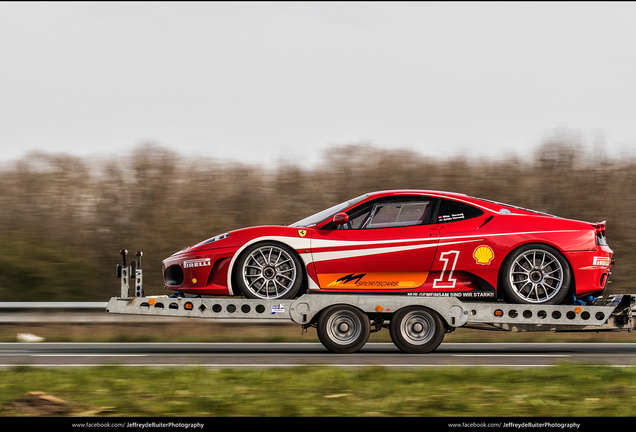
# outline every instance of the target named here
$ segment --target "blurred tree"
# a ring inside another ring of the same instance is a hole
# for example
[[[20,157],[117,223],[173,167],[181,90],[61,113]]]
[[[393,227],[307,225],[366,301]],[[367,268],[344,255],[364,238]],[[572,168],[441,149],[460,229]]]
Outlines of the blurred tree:
[[[83,301],[102,297],[103,293],[99,293],[97,279],[98,273],[94,264],[71,248],[65,245],[46,240],[34,242],[30,240],[3,236],[0,240],[0,301]]]
[[[618,264],[613,270],[612,289],[627,292],[636,270],[636,199],[636,163],[630,159],[613,159],[602,153],[586,154],[576,140],[558,137],[549,139],[537,148],[533,158],[508,157],[497,160],[481,160],[462,157],[436,160],[408,150],[390,151],[363,144],[335,147],[325,153],[323,163],[312,169],[304,170],[288,161],[267,168],[203,158],[190,159],[152,143],[145,143],[127,154],[107,159],[85,159],[62,155],[35,153],[0,171],[0,300],[83,300],[104,301],[120,292],[115,270],[121,248],[144,251],[145,284],[148,295],[165,294],[161,273],[161,261],[172,253],[211,236],[242,227],[269,224],[288,224],[330,206],[370,191],[402,188],[456,191],[566,217],[592,221],[607,220],[609,245],[615,250]]]

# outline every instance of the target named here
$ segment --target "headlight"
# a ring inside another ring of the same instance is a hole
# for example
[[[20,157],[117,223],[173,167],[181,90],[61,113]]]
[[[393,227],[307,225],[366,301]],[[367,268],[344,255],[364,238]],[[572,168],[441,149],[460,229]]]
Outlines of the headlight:
[[[213,237],[193,246],[194,247],[196,247],[211,243],[217,241],[227,238],[231,234],[228,232],[214,237]]]

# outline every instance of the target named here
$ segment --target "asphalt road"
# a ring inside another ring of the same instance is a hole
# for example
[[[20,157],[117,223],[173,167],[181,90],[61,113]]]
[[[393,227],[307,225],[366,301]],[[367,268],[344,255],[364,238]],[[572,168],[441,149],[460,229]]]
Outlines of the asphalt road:
[[[549,367],[562,362],[578,362],[596,365],[609,365],[619,367],[636,367],[636,343],[443,343],[433,354],[403,354],[391,343],[369,343],[356,354],[332,354],[319,343],[55,343],[45,342],[41,343],[0,343],[0,368],[6,369],[18,366],[57,367],[83,367],[103,365],[114,365],[142,367],[180,367],[188,365],[210,368],[247,367],[291,367],[307,365],[325,365],[345,367],[373,366],[392,367],[450,367],[457,366],[480,367]]]

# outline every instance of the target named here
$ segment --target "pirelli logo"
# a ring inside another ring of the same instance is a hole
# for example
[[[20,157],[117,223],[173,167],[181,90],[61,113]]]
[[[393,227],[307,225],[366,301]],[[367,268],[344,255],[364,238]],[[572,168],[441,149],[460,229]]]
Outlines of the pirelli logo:
[[[611,262],[610,258],[608,257],[594,257],[593,264],[593,265],[604,266],[609,266]]]
[[[200,259],[188,260],[184,261],[183,266],[185,268],[204,267],[211,266],[211,259],[209,258],[202,258],[204,259]]]

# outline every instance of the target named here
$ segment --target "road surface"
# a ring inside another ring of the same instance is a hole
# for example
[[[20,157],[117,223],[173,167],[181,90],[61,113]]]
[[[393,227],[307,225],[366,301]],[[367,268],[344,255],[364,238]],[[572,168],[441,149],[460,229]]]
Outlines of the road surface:
[[[428,367],[432,368],[465,366],[470,367],[549,367],[564,362],[571,362],[622,367],[636,367],[636,343],[443,343],[435,352],[427,354],[402,354],[392,343],[369,343],[356,354],[335,354],[328,352],[320,343],[59,343],[43,342],[39,343],[0,343],[0,368],[5,369],[20,366],[55,367],[82,367],[106,365],[114,365],[144,367],[180,367],[188,365],[210,368],[249,367],[292,367],[308,365],[318,365],[348,367],[375,366],[400,368],[417,367]]]

